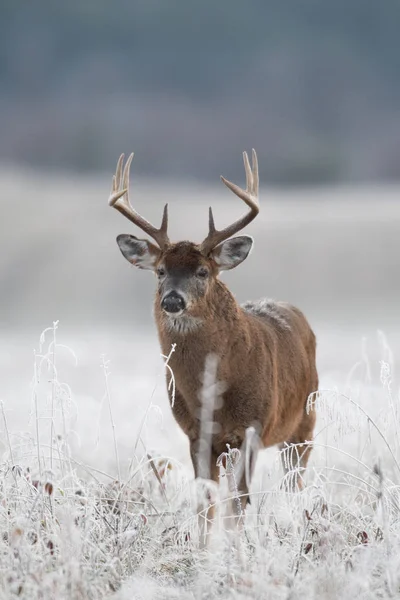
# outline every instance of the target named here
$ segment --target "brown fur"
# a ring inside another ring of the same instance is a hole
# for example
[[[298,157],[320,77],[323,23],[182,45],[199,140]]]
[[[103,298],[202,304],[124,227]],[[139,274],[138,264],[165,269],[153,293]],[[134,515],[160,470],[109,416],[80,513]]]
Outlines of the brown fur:
[[[223,406],[214,412],[214,421],[219,424],[219,431],[213,435],[212,442],[210,471],[212,479],[218,481],[218,470],[215,466],[218,456],[227,450],[227,443],[233,448],[241,448],[248,427],[255,426],[264,447],[285,443],[303,443],[311,439],[315,420],[314,413],[307,414],[305,408],[308,395],[319,387],[315,361],[316,341],[313,332],[301,311],[291,305],[281,302],[265,304],[264,309],[259,311],[241,307],[227,287],[218,277],[218,270],[212,258],[205,258],[194,244],[180,242],[161,253],[158,264],[164,263],[172,271],[180,270],[180,277],[188,275],[201,264],[209,266],[210,274],[206,293],[190,306],[189,313],[201,319],[203,323],[192,331],[171,330],[168,317],[160,307],[160,292],[156,294],[154,310],[160,342],[164,354],[168,354],[173,343],[177,345],[169,363],[175,376],[176,388],[175,402],[172,410],[176,420],[189,439],[195,475],[199,475],[196,455],[200,432],[199,410],[200,406],[199,393],[202,383],[202,376],[207,355],[214,352],[219,358],[218,380],[226,383],[226,390],[223,394]],[[304,447],[299,466],[306,468],[310,448]],[[244,476],[239,484],[239,491],[245,495],[248,491]],[[245,496],[242,501],[243,508],[247,502]],[[251,460],[252,468],[255,462],[255,455]],[[301,488],[301,478],[297,481]]]

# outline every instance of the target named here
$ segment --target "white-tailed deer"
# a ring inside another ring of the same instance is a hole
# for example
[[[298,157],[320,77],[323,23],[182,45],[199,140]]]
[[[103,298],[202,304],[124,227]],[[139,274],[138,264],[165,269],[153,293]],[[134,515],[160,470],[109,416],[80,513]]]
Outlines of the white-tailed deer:
[[[201,244],[184,241],[172,244],[167,236],[168,213],[165,205],[161,226],[158,230],[135,211],[129,201],[129,174],[133,153],[128,159],[123,170],[124,154],[118,162],[109,203],[152,238],[158,245],[125,233],[116,237],[119,248],[128,261],[139,268],[154,271],[158,280],[154,310],[160,343],[164,354],[168,354],[172,344],[177,343],[169,364],[174,373],[176,386],[175,401],[172,409],[176,420],[189,439],[191,456],[196,477],[203,476],[198,455],[200,434],[200,393],[205,362],[210,353],[218,356],[218,380],[224,382],[223,401],[214,412],[213,418],[215,426],[210,441],[208,473],[211,479],[218,481],[217,459],[228,447],[242,449],[248,427],[255,427],[264,448],[278,444],[304,444],[297,454],[297,486],[302,487],[301,471],[305,470],[311,448],[307,443],[312,439],[315,417],[314,411],[306,414],[307,397],[319,387],[315,361],[316,343],[315,336],[302,312],[287,303],[264,300],[239,305],[227,287],[219,278],[219,272],[234,268],[246,259],[254,242],[250,236],[231,237],[252,221],[259,213],[257,156],[253,149],[251,168],[246,152],[244,158],[247,186],[245,191],[222,177],[222,182],[250,208],[244,216],[223,230],[216,230],[211,207],[209,213],[209,233]],[[248,499],[248,479],[243,472],[237,484],[243,509]],[[247,459],[247,475],[253,471],[257,451],[253,447]]]

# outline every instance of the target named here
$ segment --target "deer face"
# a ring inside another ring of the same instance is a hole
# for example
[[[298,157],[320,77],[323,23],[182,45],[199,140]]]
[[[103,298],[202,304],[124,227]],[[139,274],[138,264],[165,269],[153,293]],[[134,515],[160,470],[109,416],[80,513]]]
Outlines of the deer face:
[[[232,269],[245,260],[251,249],[253,242],[252,238],[248,236],[241,236],[227,240],[215,248],[206,257],[197,244],[185,241],[169,245],[164,251],[158,248],[147,240],[141,240],[131,235],[122,234],[116,239],[120,249],[126,259],[132,264],[141,269],[151,270],[156,274],[158,282],[157,297],[161,310],[175,318],[185,315],[200,316],[203,312],[203,305],[218,276],[220,271]]]

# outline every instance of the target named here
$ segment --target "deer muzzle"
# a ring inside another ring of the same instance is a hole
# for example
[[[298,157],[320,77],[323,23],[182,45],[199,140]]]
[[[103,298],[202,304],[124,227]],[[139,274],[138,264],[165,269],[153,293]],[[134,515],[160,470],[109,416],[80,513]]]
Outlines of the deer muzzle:
[[[175,291],[171,291],[163,297],[161,304],[162,309],[166,312],[170,314],[174,314],[182,312],[185,308],[185,302],[183,297]]]

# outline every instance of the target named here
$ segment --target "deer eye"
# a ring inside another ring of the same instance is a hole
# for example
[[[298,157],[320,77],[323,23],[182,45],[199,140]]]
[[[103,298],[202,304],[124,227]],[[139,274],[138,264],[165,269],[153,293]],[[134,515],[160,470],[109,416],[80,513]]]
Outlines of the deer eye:
[[[163,267],[159,267],[158,269],[157,267],[157,276],[161,278],[161,277],[165,276],[165,269]]]
[[[207,268],[203,267],[199,269],[196,274],[200,279],[206,279],[208,276],[209,272]]]

